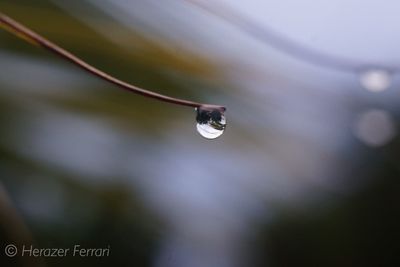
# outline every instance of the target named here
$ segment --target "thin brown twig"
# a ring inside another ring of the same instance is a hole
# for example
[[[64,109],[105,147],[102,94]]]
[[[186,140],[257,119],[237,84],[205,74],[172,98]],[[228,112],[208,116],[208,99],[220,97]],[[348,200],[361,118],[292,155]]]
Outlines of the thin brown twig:
[[[180,105],[198,108],[199,107],[205,107],[225,111],[225,107],[218,105],[205,104],[171,97],[160,94],[147,90],[141,88],[120,80],[96,68],[55,44],[4,14],[0,12],[0,26],[29,42],[44,48],[69,61],[92,74],[118,86],[124,89],[138,94],[165,102]]]

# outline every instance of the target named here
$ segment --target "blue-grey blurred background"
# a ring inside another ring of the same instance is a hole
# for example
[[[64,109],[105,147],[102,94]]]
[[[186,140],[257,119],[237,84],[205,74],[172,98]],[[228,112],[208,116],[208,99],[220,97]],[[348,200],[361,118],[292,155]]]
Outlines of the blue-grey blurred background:
[[[0,10],[107,73],[144,88],[171,96],[227,106],[227,130],[219,139],[208,141],[196,132],[194,110],[130,94],[92,76],[67,62],[4,31],[0,31],[0,218],[1,266],[141,266],[167,267],[316,266],[396,266],[400,249],[400,169],[399,160],[400,80],[396,69],[400,64],[399,1],[324,0],[282,1],[240,0],[199,1],[214,9],[226,4],[258,23],[316,51],[371,66],[373,71],[368,73],[334,70],[311,64],[250,37],[228,22],[184,0],[52,0],[1,0]],[[5,245],[10,244],[33,244],[39,248],[67,248],[78,244],[88,248],[111,248],[109,257],[13,257],[6,257],[3,252]],[[383,69],[373,70],[375,66],[387,66],[393,73]]]

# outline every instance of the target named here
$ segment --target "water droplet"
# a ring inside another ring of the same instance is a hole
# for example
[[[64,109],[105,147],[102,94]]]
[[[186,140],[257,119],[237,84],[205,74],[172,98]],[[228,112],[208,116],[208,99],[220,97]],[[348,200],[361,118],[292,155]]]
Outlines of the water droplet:
[[[226,127],[226,119],[224,114],[222,110],[214,108],[208,107],[200,107],[196,108],[196,112],[197,130],[199,134],[208,139],[214,139],[222,135]]]
[[[397,135],[397,131],[393,117],[385,110],[376,109],[372,109],[362,113],[357,120],[354,125],[354,132],[357,137],[366,144],[373,147],[377,147],[382,146],[390,142]]]
[[[384,70],[376,69],[371,69],[362,73],[360,77],[360,82],[363,87],[367,90],[373,92],[380,92],[386,90],[391,85],[392,79],[391,75],[388,71]]]

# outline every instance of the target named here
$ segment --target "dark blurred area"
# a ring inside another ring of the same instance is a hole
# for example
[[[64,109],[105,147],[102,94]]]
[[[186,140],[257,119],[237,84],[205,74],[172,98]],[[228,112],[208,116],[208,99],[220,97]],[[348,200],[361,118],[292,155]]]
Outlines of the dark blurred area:
[[[58,1],[0,0],[0,10],[96,67],[116,77],[141,87],[171,96],[227,106],[227,131],[218,140],[204,140],[195,130],[195,112],[187,108],[163,103],[126,92],[94,77],[65,61],[2,30],[0,36],[0,266],[194,266],[399,266],[400,236],[400,196],[399,81],[397,72],[390,77],[375,72],[359,81],[358,74],[334,72],[302,62],[246,37],[236,29],[186,2],[177,0]],[[22,245],[32,245],[37,248],[110,248],[109,256],[21,257]],[[262,1],[234,1],[250,15]],[[19,249],[15,257],[6,256],[5,250],[10,243]],[[389,56],[397,52],[388,49],[384,52]]]
[[[305,211],[287,210],[281,213],[278,220],[260,234],[261,238],[257,246],[259,255],[267,255],[269,265],[274,266],[397,266],[399,262],[398,258],[399,222],[398,210],[399,196],[399,187],[397,183],[399,168],[387,162],[373,167],[368,167],[369,173],[364,170],[360,170],[353,175],[362,175],[373,180],[356,194],[343,198],[324,209],[312,209]]]

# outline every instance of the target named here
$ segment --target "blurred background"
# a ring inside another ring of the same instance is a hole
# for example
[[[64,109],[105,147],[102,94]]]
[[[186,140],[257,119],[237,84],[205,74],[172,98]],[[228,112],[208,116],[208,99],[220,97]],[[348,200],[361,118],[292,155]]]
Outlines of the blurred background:
[[[227,106],[227,129],[222,137],[210,141],[203,138],[195,131],[195,111],[128,93],[94,77],[67,62],[4,31],[0,33],[0,266],[145,266],[163,267],[310,266],[398,266],[400,234],[400,142],[398,131],[400,116],[399,1],[322,0],[282,1],[239,0],[199,1],[215,11],[226,4],[263,27],[271,29],[301,46],[371,68],[364,71],[339,70],[317,65],[253,38],[228,21],[184,0],[70,0],[1,0],[0,10],[107,73],[144,88],[171,96]],[[77,244],[89,248],[111,248],[109,257],[65,257],[61,258],[5,257],[4,246],[11,244],[32,244],[39,248],[69,248]]]

